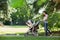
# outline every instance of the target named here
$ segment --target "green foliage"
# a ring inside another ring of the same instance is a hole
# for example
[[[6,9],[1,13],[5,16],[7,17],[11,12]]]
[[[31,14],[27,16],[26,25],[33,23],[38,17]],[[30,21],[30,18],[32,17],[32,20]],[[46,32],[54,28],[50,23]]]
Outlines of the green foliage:
[[[25,24],[25,23],[28,19],[32,19],[32,15],[30,13],[30,9],[26,10],[28,9],[25,7],[21,8],[23,7],[19,8],[17,8],[17,12],[16,13],[12,13],[11,16],[11,17],[13,21],[14,24],[15,22],[15,25],[17,21],[17,24],[21,24]]]
[[[11,0],[11,1],[10,5],[15,8],[24,6],[25,4],[25,0]]]
[[[49,26],[50,29],[54,27],[60,28],[59,25],[60,27],[59,23],[60,25],[60,16],[59,18],[60,13],[55,13],[58,11],[53,12],[54,10],[55,5],[54,7],[55,3],[52,2],[51,1],[46,9],[47,12],[49,16],[48,20]]]
[[[32,19],[33,15],[33,12],[32,14],[31,9],[27,8],[27,5],[25,0],[19,0],[15,1],[17,0],[12,0],[13,3],[11,3],[11,6],[17,9],[17,12],[16,13],[12,13],[11,16],[12,19],[14,24],[16,24],[17,21],[17,24],[25,24],[25,23],[28,19]]]
[[[37,5],[39,5],[40,6],[46,2],[46,0],[38,0]]]
[[[25,0],[11,0],[10,5],[13,8],[17,9],[17,12],[16,13],[13,13],[11,14],[11,17],[14,24],[25,24],[25,23],[28,19],[32,19],[34,15],[34,13],[38,13],[39,9],[40,9],[40,7],[42,7],[48,3],[49,0],[39,0],[37,1],[33,4],[33,9],[31,9],[27,5]],[[52,27],[60,27],[60,17],[59,17],[60,16],[60,13],[57,13],[55,12],[55,13],[53,13],[54,9],[55,6],[54,5],[56,4],[52,2],[49,3],[48,7],[46,9],[47,12],[48,12],[48,15],[49,15],[49,19],[48,19],[49,26],[51,29]],[[1,6],[0,9],[2,8],[4,10],[4,14],[7,15],[5,14],[6,13],[5,10],[8,10],[6,8],[7,7],[7,4],[0,5]],[[55,7],[58,7],[59,5]],[[5,18],[3,20],[5,22],[4,20]],[[4,1],[4,0],[3,0]],[[34,11],[33,11],[34,10]],[[1,20],[2,20],[2,19]],[[8,21],[9,21],[9,20]]]
[[[35,11],[33,11],[37,14],[41,6],[42,7],[49,1],[47,0],[38,0],[34,3],[33,7],[34,5]]]
[[[16,13],[12,13],[11,16],[11,17],[13,21],[14,23],[15,21],[15,25],[17,21],[17,24],[25,24],[23,23],[25,19],[26,14],[25,16],[26,12],[27,13],[25,9],[24,8],[20,8],[16,10],[18,11]],[[24,12],[23,13],[23,11],[24,11]]]

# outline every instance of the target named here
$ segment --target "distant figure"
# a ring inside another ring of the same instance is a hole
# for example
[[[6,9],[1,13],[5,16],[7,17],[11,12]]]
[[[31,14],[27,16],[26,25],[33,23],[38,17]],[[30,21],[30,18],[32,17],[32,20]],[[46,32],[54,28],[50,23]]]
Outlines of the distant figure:
[[[49,32],[51,35],[51,33],[48,29],[48,23],[47,18],[48,20],[48,15],[46,11],[43,11],[43,18],[44,26],[45,34],[47,37]]]

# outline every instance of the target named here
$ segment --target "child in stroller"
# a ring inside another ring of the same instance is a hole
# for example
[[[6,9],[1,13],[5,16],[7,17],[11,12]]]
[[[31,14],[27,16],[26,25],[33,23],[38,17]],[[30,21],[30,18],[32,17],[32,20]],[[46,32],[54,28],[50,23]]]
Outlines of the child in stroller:
[[[38,32],[39,26],[40,21],[37,21],[36,23],[31,20],[28,20],[26,23],[29,28],[28,32],[26,34],[27,36],[30,32],[31,33],[35,36],[38,36]]]

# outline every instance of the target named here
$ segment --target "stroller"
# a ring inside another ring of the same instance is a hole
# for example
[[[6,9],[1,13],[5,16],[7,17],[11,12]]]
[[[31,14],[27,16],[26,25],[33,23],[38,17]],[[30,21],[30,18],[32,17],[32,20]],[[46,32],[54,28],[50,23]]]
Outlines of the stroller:
[[[25,35],[27,35],[25,36],[29,35],[30,32],[33,36],[38,36],[38,32],[40,21],[37,21],[36,23],[31,20],[28,20],[26,23],[28,27],[29,25],[29,29]]]

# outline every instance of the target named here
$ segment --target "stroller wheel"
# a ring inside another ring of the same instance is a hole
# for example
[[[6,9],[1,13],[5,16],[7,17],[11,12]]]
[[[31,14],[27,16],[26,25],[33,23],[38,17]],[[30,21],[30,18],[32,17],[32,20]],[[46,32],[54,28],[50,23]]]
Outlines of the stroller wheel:
[[[33,36],[38,36],[38,34],[39,33],[35,32],[31,34],[33,34]]]

